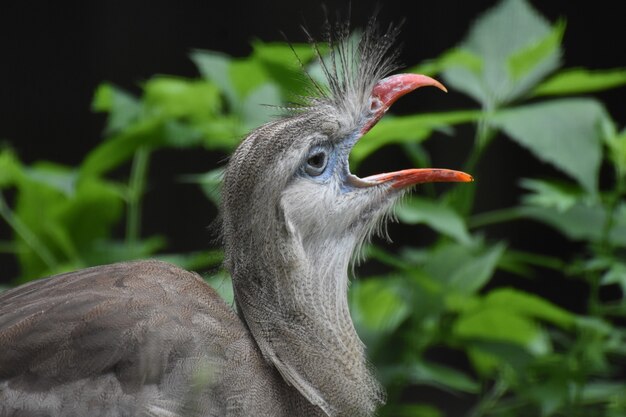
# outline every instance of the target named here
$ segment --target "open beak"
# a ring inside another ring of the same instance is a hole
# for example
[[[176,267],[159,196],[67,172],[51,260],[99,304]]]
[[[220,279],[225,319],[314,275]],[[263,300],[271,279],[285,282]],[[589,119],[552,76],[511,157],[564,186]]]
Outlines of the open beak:
[[[418,74],[398,74],[380,80],[373,88],[370,100],[373,113],[372,117],[362,130],[362,134],[367,133],[383,116],[395,101],[406,94],[424,86],[434,86],[447,93],[447,90],[441,83],[430,77]],[[403,188],[422,183],[439,182],[472,182],[474,177],[463,172],[445,169],[424,168],[422,169],[409,169],[393,172],[373,175],[362,179],[356,179],[355,184],[362,187],[378,185],[384,183],[390,183],[392,188]]]

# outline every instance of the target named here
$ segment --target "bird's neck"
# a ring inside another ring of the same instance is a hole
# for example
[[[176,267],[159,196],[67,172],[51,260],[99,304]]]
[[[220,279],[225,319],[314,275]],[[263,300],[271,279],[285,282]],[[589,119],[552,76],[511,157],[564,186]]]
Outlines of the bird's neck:
[[[304,397],[331,416],[370,416],[382,400],[382,391],[370,372],[364,351],[364,347],[357,334],[350,316],[347,298],[348,266],[355,242],[349,237],[335,239],[321,245],[316,241],[315,250],[300,239],[296,242],[280,245],[270,258],[275,261],[245,265],[238,265],[233,272],[235,297],[240,314],[250,329],[264,356],[276,367],[288,384],[295,386]]]

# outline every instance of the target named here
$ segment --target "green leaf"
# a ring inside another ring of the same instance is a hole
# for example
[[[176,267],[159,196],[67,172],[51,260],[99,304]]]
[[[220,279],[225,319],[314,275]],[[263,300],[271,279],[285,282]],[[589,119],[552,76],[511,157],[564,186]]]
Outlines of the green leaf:
[[[166,240],[161,236],[152,236],[131,242],[108,239],[93,239],[86,248],[85,252],[82,256],[87,265],[99,265],[141,259],[152,258],[156,252],[166,247]]]
[[[602,157],[600,130],[602,120],[607,117],[604,107],[597,101],[590,99],[562,99],[504,110],[496,114],[491,121],[500,128],[512,139],[529,150],[539,159],[550,163],[579,182],[588,192],[595,193],[597,189],[598,174]]]
[[[499,342],[516,345],[535,355],[546,354],[551,350],[547,337],[532,320],[504,307],[485,306],[479,310],[462,314],[453,325],[453,334],[460,339]]]
[[[109,112],[106,130],[107,133],[113,133],[122,130],[138,119],[142,110],[141,102],[130,93],[110,83],[101,83],[96,90],[92,103],[92,109],[97,112]]]
[[[400,221],[409,224],[425,224],[432,228],[438,232],[446,235],[456,240],[460,243],[467,244],[471,243],[471,237],[468,232],[467,227],[462,217],[451,208],[439,202],[416,197],[414,195],[396,207],[396,213]]]
[[[501,244],[486,248],[476,245],[471,246],[447,243],[436,247],[429,255],[423,267],[425,272],[444,284],[449,291],[455,291],[465,294],[473,294],[486,284],[493,274],[505,247]]]
[[[476,394],[481,391],[479,383],[464,373],[453,368],[432,362],[420,361],[416,361],[407,369],[411,382],[418,384],[431,384],[437,386],[448,388],[467,393]]]
[[[601,284],[605,285],[616,284],[620,286],[622,293],[622,298],[626,297],[626,263],[616,262],[610,267],[610,269],[604,273],[601,279]]]
[[[252,57],[233,61],[229,72],[231,81],[233,86],[237,92],[238,96],[241,100],[245,99],[251,93],[270,81],[264,67],[256,60]]]
[[[156,256],[155,258],[163,261],[172,263],[184,269],[196,271],[204,270],[208,268],[214,268],[220,266],[222,263],[224,258],[222,250],[202,250],[204,251],[199,251],[181,254],[161,254]]]
[[[464,92],[475,99],[487,109],[494,109],[519,97],[525,93],[545,76],[560,65],[560,51],[558,43],[563,29],[560,23],[554,29],[526,0],[506,0],[499,3],[480,17],[472,27],[460,47],[481,60],[482,66],[479,73],[464,66],[450,67],[443,72],[446,85]]]
[[[315,52],[311,45],[305,44],[265,43],[257,40],[252,43],[253,51],[253,56],[263,67],[267,76],[271,79],[272,83],[281,88],[284,97],[292,100],[297,97],[306,94],[305,88],[308,84],[308,80],[303,72],[302,66],[310,62],[315,56]]]
[[[559,49],[565,29],[565,22],[561,20],[557,22],[549,33],[542,39],[537,42],[533,43],[510,56],[508,60],[508,66],[511,78],[516,81],[531,73],[536,67],[555,53]]]
[[[564,328],[570,328],[575,325],[575,315],[551,303],[551,302],[536,295],[511,288],[502,288],[491,291],[483,300],[484,306],[488,308],[490,307],[501,308],[524,316],[549,322]]]
[[[77,181],[79,177],[77,171],[51,162],[44,161],[35,164],[31,167],[25,168],[23,171],[27,179],[33,183],[41,184],[56,190],[62,193],[68,197],[72,197],[76,192]]]
[[[482,59],[468,50],[460,48],[452,48],[444,53],[436,59],[428,60],[423,63],[405,70],[408,73],[415,73],[433,76],[447,69],[460,67],[466,69],[475,74],[481,74],[483,64]]]
[[[606,118],[602,126],[603,135],[602,136],[607,147],[609,156],[617,171],[617,176],[626,177],[626,128],[618,133],[615,124],[611,119]]]
[[[557,211],[553,209],[541,207],[521,207],[518,211],[521,216],[532,218],[547,224],[556,229],[571,240],[584,241],[599,242],[604,239],[603,232],[606,219],[606,214],[603,206],[588,204],[577,204],[565,211]],[[616,211],[613,225],[607,237],[612,244],[626,247],[626,205],[621,203]]]
[[[231,278],[227,273],[223,272],[219,272],[204,279],[213,289],[215,289],[220,296],[224,301],[230,305],[234,305],[234,296],[232,283]]]
[[[243,103],[241,111],[243,120],[247,129],[251,130],[271,120],[281,113],[279,107],[282,101],[278,87],[274,84],[270,83],[266,83],[261,85],[247,96]]]
[[[23,172],[21,164],[13,152],[7,149],[2,149],[0,152],[0,190],[15,185],[19,181],[23,174]]]
[[[218,89],[213,83],[202,80],[189,80],[181,78],[159,76],[151,79],[144,85],[144,101],[147,112],[152,115],[176,118],[185,118],[193,121],[212,120],[218,115],[221,109],[221,101]]]
[[[626,85],[626,68],[619,68],[603,70],[591,70],[584,68],[574,68],[561,71],[551,77],[536,87],[532,93],[533,96],[563,95],[570,94],[580,94],[596,92],[618,87]]]
[[[76,177],[75,170],[49,163],[41,163],[29,168],[29,174],[25,176],[18,193],[15,208],[16,219],[28,231],[27,235],[21,233],[17,240],[18,257],[23,279],[59,272],[65,269],[74,269],[86,266],[85,260],[93,246],[94,241],[107,238],[114,224],[121,218],[123,202],[118,185],[93,177]]]
[[[197,67],[202,77],[214,83],[224,95],[232,109],[239,108],[240,99],[230,74],[233,58],[225,54],[213,51],[197,50],[190,54],[192,60]]]
[[[423,404],[386,404],[381,411],[383,417],[387,416],[392,417],[444,417],[444,413],[434,406]]]
[[[356,144],[350,155],[350,161],[351,165],[356,166],[366,158],[377,150],[387,145],[422,141],[429,137],[434,129],[440,129],[457,124],[471,122],[477,120],[482,114],[478,111],[453,111],[455,112],[438,113],[390,117],[388,116],[383,119]]]
[[[545,181],[533,179],[522,179],[519,184],[524,188],[533,192],[532,194],[523,195],[523,200],[526,204],[554,209],[562,212],[567,210],[584,199],[584,195],[580,189],[567,183],[552,181]]]
[[[357,281],[353,283],[350,293],[350,298],[353,317],[356,325],[361,328],[365,328],[367,331],[377,333],[389,333],[393,331],[407,318],[410,313],[410,308],[406,300],[397,286],[392,286],[388,279],[377,279],[371,278],[364,281]]]
[[[214,204],[218,207],[220,206],[221,196],[221,187],[224,170],[223,168],[218,168],[199,175],[190,175],[182,177],[181,180],[185,182],[198,183],[206,197]]]
[[[132,157],[135,151],[143,146],[155,146],[162,142],[161,132],[162,126],[162,121],[155,119],[148,119],[130,126],[122,132],[110,138],[99,145],[88,154],[80,167],[81,175],[89,176],[101,174],[115,168]]]

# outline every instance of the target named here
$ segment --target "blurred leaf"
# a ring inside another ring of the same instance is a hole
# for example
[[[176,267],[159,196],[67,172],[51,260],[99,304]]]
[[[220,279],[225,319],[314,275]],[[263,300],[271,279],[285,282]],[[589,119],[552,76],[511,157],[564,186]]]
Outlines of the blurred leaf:
[[[71,197],[75,194],[78,180],[78,172],[73,169],[62,166],[47,161],[43,161],[24,169],[25,178],[34,183],[41,184],[56,190],[62,193],[67,197]]]
[[[622,293],[622,298],[626,297],[626,264],[619,262],[615,262],[606,273],[604,273],[601,279],[601,284],[605,285],[616,284],[620,286]]]
[[[269,78],[260,62],[254,59],[254,57],[249,57],[249,58],[233,60],[230,69],[229,75],[233,86],[237,92],[238,96],[241,100],[245,99],[250,94],[269,81]]]
[[[238,145],[241,140],[248,132],[239,117],[231,115],[227,115],[217,119],[203,123],[194,125],[194,129],[197,129],[203,136],[202,141],[205,148],[212,150],[224,150],[230,152]]]
[[[409,374],[411,382],[418,384],[427,384],[457,390],[463,392],[475,394],[481,391],[479,383],[464,373],[453,368],[432,362],[420,361],[414,361],[406,371]]]
[[[386,404],[381,411],[383,416],[396,417],[444,417],[444,413],[434,406],[423,404],[401,404]]]
[[[199,175],[188,175],[181,178],[182,181],[187,182],[195,183],[199,184],[206,197],[214,204],[219,207],[221,203],[221,187],[224,171],[221,167]]]
[[[450,291],[457,291],[463,294],[473,294],[486,284],[493,274],[499,259],[505,248],[503,244],[497,244],[489,248],[473,247],[459,245],[445,244],[433,250],[424,265],[424,270],[446,286]]]
[[[584,196],[580,189],[566,183],[551,181],[545,181],[533,179],[522,179],[519,184],[524,188],[533,192],[533,194],[528,194],[523,196],[523,201],[530,205],[539,206],[549,208],[553,208],[558,211],[565,211],[579,202]]]
[[[355,281],[352,286],[350,293],[350,297],[353,319],[358,327],[367,329],[368,331],[378,333],[389,333],[395,330],[399,326],[401,322],[407,318],[410,312],[410,308],[406,300],[398,288],[390,284],[389,279],[377,279],[371,278],[364,281]]]
[[[224,299],[227,304],[232,305],[234,304],[234,296],[231,278],[227,273],[222,271],[205,278],[205,280],[211,287],[215,289],[222,299]]]
[[[0,190],[7,187],[15,185],[23,175],[21,164],[13,152],[7,149],[2,149],[0,152]]]
[[[218,249],[214,250],[206,250],[181,254],[161,254],[156,256],[156,259],[172,263],[186,270],[199,271],[208,268],[214,268],[220,266],[223,261],[223,252]]]
[[[457,111],[453,112],[425,114],[407,116],[385,117],[369,132],[362,138],[357,143],[350,155],[350,159],[351,165],[356,166],[363,160],[377,150],[385,146],[393,144],[422,141],[429,137],[433,130],[444,127],[477,120],[481,115],[479,111]]]
[[[575,323],[575,315],[553,304],[549,301],[536,295],[511,288],[500,288],[492,291],[483,299],[484,307],[496,307],[525,316],[546,321],[564,328],[571,328]]]
[[[315,52],[312,46],[308,44],[267,43],[255,40],[252,44],[254,58],[258,60],[274,84],[280,87],[285,98],[292,100],[300,95],[306,94],[306,88],[308,81],[304,74],[301,65],[305,65],[311,61],[315,56]]]
[[[101,83],[96,90],[92,103],[92,109],[97,112],[108,112],[107,125],[105,131],[110,134],[122,130],[138,119],[142,110],[142,105],[138,99],[128,92],[110,83]]]
[[[464,340],[462,342],[476,371],[485,378],[498,378],[498,371],[506,370],[507,371],[513,370],[516,374],[523,374],[533,359],[538,356],[529,350],[527,346],[506,341],[486,340]]]
[[[622,399],[626,398],[626,386],[623,381],[616,382],[608,381],[590,381],[583,387],[581,395],[583,400],[587,403],[610,403],[618,399]]]
[[[445,52],[436,59],[428,60],[423,63],[405,70],[408,73],[415,73],[433,76],[449,68],[461,67],[466,69],[473,73],[478,74],[482,71],[482,59],[467,49],[458,48],[454,48]]]
[[[540,41],[533,43],[510,56],[508,62],[510,74],[513,80],[517,80],[526,75],[557,51],[560,46],[565,28],[565,21],[559,21],[554,26],[550,32]]]
[[[219,92],[213,83],[201,80],[188,80],[182,78],[159,76],[151,79],[144,85],[144,99],[146,110],[151,115],[179,118],[183,117],[192,121],[209,120],[214,119],[221,110],[221,101]]]
[[[562,99],[504,110],[495,115],[492,120],[497,126],[504,130],[509,137],[528,149],[539,159],[550,163],[575,179],[588,191],[594,193],[597,189],[598,175],[602,155],[601,151],[600,128],[602,119],[606,117],[606,112],[599,102],[589,99]]]
[[[197,67],[201,75],[206,79],[214,83],[224,95],[227,100],[231,110],[238,109],[240,101],[238,92],[231,78],[231,69],[233,58],[225,54],[213,51],[197,50],[190,54],[192,60]]]
[[[485,13],[474,23],[461,47],[482,61],[482,70],[478,73],[462,66],[449,68],[443,72],[447,84],[471,96],[488,109],[496,108],[500,105],[511,101],[523,94],[560,64],[560,53],[559,42],[563,29],[563,24],[557,24],[554,28],[524,0],[504,0]]]
[[[99,175],[117,167],[119,165],[131,158],[136,150],[143,146],[155,146],[160,142],[161,138],[160,131],[162,124],[159,120],[149,119],[135,124],[129,127],[122,132],[114,136],[103,142],[91,151],[82,163],[80,169],[81,175],[89,176],[94,175]]]
[[[626,177],[626,129],[624,129],[618,133],[614,122],[609,118],[604,118],[602,126],[602,136],[608,149],[608,155],[615,167],[617,171],[616,175],[623,177]]]
[[[505,306],[486,306],[482,309],[461,314],[453,326],[453,333],[456,337],[466,340],[481,340],[508,343],[522,347],[530,353],[537,354],[546,354],[551,348],[545,335],[533,320],[511,311]]]
[[[518,211],[520,215],[540,221],[553,227],[571,240],[599,242],[604,239],[603,232],[606,219],[606,215],[603,207],[597,205],[577,204],[565,211],[557,211],[553,209],[541,207],[521,207]],[[626,247],[626,205],[620,204],[616,212],[614,224],[607,237],[612,244]]]
[[[553,373],[548,375],[543,379],[524,388],[524,394],[538,404],[541,411],[540,416],[549,416],[553,414],[568,401],[569,395],[568,378],[566,376]]]
[[[133,242],[107,239],[95,239],[88,246],[84,252],[83,259],[87,265],[100,265],[133,260],[150,258],[158,251],[166,247],[166,240],[161,236],[153,236],[139,240]]]
[[[573,68],[564,70],[557,73],[536,87],[532,94],[534,96],[578,94],[590,93],[618,87],[626,85],[626,68],[619,68],[604,70],[591,70],[584,68]]]
[[[92,246],[93,241],[108,237],[112,227],[121,217],[123,200],[118,186],[94,177],[84,177],[76,178],[76,172],[72,169],[49,163],[41,163],[28,168],[29,174],[25,177],[17,195],[14,213],[19,220],[38,240],[38,245],[47,248],[59,268],[51,272],[58,272],[64,269],[75,269],[85,266],[84,260]],[[20,238],[18,242],[18,256],[23,278],[30,278],[50,272],[49,268],[55,266],[45,262],[39,250],[26,241]]]
[[[277,86],[270,83],[266,83],[261,85],[247,96],[243,103],[241,112],[243,120],[247,129],[251,130],[269,121],[284,112],[279,106],[281,105],[281,97]]]
[[[460,243],[467,244],[471,243],[471,237],[468,232],[466,225],[462,217],[451,208],[439,202],[411,196],[411,197],[396,207],[396,213],[400,221],[409,224],[425,224],[437,231],[450,237],[456,240]]]
[[[73,244],[79,251],[88,247],[92,241],[109,236],[113,225],[122,217],[123,202],[118,187],[96,178],[83,178],[77,183],[75,195],[55,213],[65,230],[69,231]]]

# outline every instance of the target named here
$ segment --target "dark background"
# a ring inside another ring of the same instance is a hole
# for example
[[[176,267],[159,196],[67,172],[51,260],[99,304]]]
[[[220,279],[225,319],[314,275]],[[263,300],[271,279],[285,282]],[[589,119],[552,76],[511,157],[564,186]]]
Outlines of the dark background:
[[[269,3],[260,1],[228,2],[152,0],[148,1],[50,2],[4,1],[0,9],[0,140],[11,145],[25,163],[46,159],[69,165],[78,164],[87,152],[101,140],[104,117],[89,111],[93,91],[104,79],[139,94],[141,82],[155,74],[198,75],[187,54],[194,48],[217,50],[236,56],[246,56],[250,51],[250,40],[283,41],[283,33],[292,42],[306,41],[300,26],[319,28],[323,19],[321,3],[282,0]],[[204,172],[214,167],[226,155],[184,151],[160,151],[151,163],[151,188],[145,198],[144,234],[167,234],[172,252],[209,247],[212,237],[207,227],[215,216],[215,210],[194,186],[177,184],[175,177],[181,173]],[[497,2],[493,0],[467,1],[440,0],[427,2],[352,0],[352,19],[355,26],[364,26],[377,4],[381,6],[379,20],[384,23],[406,19],[400,40],[404,44],[401,60],[409,66],[437,55],[461,41],[473,19]],[[597,69],[618,67],[626,65],[626,46],[620,1],[573,2],[566,0],[543,2],[535,0],[532,4],[552,22],[563,16],[567,21],[565,40],[565,67],[584,66]],[[474,174],[479,183],[476,212],[511,206],[519,197],[518,178],[560,174],[531,157],[528,152],[507,140],[496,140]],[[490,228],[490,236],[507,240],[517,247],[567,256],[576,247],[553,232],[529,222]],[[469,99],[452,91],[447,95],[425,90],[402,99],[393,109],[399,113],[458,109],[476,105]],[[454,136],[429,141],[427,145],[432,154],[433,165],[459,169],[471,145],[472,127],[462,127]],[[539,280],[527,285],[553,299],[554,294],[566,308],[579,309],[576,284],[555,280]],[[409,167],[397,150],[388,149],[362,167],[361,175]],[[626,123],[625,88],[598,95],[621,126]],[[12,279],[17,273],[17,266],[9,255],[0,255],[0,280]],[[398,225],[391,227],[391,237],[400,243],[420,244],[427,237],[406,236]],[[325,1],[328,10],[346,10],[346,2]],[[0,223],[0,239],[7,239],[10,232],[6,225]]]

